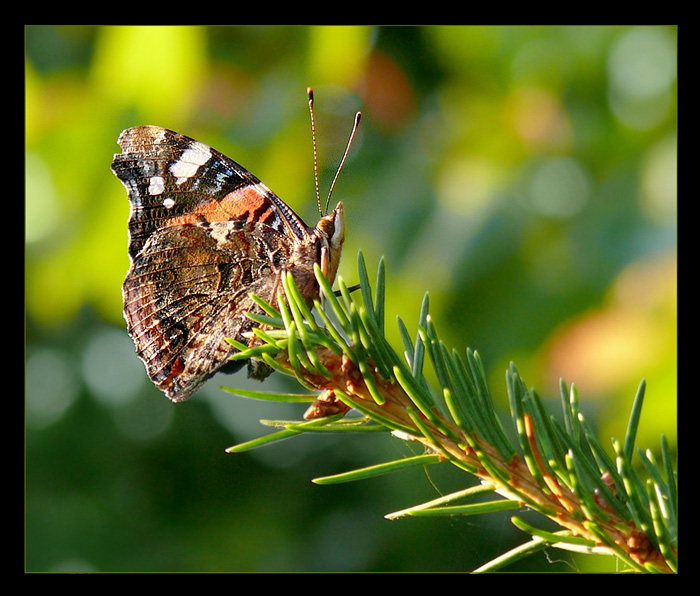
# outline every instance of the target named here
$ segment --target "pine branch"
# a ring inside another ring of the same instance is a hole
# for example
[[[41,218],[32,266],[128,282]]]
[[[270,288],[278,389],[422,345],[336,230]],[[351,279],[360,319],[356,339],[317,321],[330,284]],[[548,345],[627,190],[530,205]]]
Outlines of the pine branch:
[[[440,339],[424,298],[415,341],[399,318],[398,323],[404,346],[403,358],[389,345],[384,334],[384,263],[380,261],[374,296],[361,252],[358,258],[361,300],[353,298],[341,278],[338,297],[318,269],[316,273],[323,300],[314,303],[322,324],[317,323],[289,276],[284,279],[285,296],[275,307],[256,299],[268,315],[248,315],[261,325],[251,346],[230,340],[239,350],[232,359],[258,358],[283,373],[296,377],[303,386],[322,393],[302,399],[314,400],[301,421],[267,421],[280,431],[228,449],[233,453],[305,432],[391,432],[398,438],[423,444],[427,454],[315,480],[319,484],[350,481],[385,473],[411,465],[427,465],[447,461],[482,480],[480,491],[469,490],[386,516],[390,519],[411,515],[466,515],[527,507],[555,521],[563,530],[553,533],[537,529],[514,515],[512,523],[531,536],[531,541],[479,569],[483,571],[497,569],[546,546],[616,556],[634,571],[675,572],[677,568],[676,521],[676,481],[666,440],[662,437],[663,466],[659,467],[651,453],[638,452],[648,477],[642,478],[632,464],[636,434],[646,383],[640,384],[624,443],[614,442],[615,462],[606,454],[579,409],[577,389],[561,383],[564,424],[548,414],[535,391],[528,389],[512,363],[506,375],[511,414],[519,441],[514,447],[495,411],[479,354],[469,349],[464,356],[448,349]],[[484,490],[500,497],[485,503],[456,505]],[[303,398],[229,390],[234,393],[283,401]],[[440,385],[432,388],[422,372],[427,359]],[[344,417],[351,409],[362,415]]]

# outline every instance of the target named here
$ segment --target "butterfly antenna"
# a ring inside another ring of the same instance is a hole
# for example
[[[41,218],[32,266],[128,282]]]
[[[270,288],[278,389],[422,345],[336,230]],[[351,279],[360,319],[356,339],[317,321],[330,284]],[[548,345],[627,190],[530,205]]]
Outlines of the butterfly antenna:
[[[314,99],[312,87],[307,87],[307,90],[311,123],[314,165],[314,176],[316,196],[319,212],[323,215],[320,197],[317,156],[316,135],[315,129],[314,106]]]
[[[343,158],[342,159],[336,173],[330,188],[326,204],[326,212],[327,212],[331,197],[334,187],[348,155],[350,148],[356,132],[358,128],[361,117],[361,113],[357,112],[355,116],[353,127],[350,135],[348,141]]]

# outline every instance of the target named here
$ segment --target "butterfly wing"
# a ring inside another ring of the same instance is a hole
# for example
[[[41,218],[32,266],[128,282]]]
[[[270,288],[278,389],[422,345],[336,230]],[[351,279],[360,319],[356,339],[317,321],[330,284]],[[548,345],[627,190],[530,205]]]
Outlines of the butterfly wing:
[[[152,380],[173,401],[184,401],[210,376],[225,363],[232,349],[225,338],[232,337],[244,342],[243,334],[253,326],[244,313],[258,308],[249,297],[250,291],[269,301],[275,301],[283,270],[293,266],[294,255],[310,243],[312,236],[307,226],[289,207],[254,176],[231,159],[202,143],[163,128],[147,126],[125,130],[118,140],[123,152],[115,156],[112,168],[127,190],[131,206],[129,222],[129,251],[131,266],[123,286],[124,312],[128,330]]]
[[[123,131],[118,140],[123,152],[116,155],[111,168],[126,188],[131,206],[129,221],[129,256],[133,260],[153,233],[163,227],[208,221],[246,220],[264,223],[279,231],[286,231],[302,242],[308,237],[309,229],[301,218],[255,176],[231,159],[205,144],[173,131],[155,126],[140,126]]]
[[[272,301],[278,292],[282,270],[294,249],[293,243],[282,234],[261,233],[260,226],[247,224],[238,230],[226,222],[166,227],[155,232],[134,261],[123,286],[124,310],[128,330],[152,380],[173,402],[183,401],[195,392],[201,384],[226,362],[233,348],[225,339],[231,337],[246,343],[243,334],[252,328],[253,322],[245,315],[246,311],[261,311],[249,296],[250,292]]]

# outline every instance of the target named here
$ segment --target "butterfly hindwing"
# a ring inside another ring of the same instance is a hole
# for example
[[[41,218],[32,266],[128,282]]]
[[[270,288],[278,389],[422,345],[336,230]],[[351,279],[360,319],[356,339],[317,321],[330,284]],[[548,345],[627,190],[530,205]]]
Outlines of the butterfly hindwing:
[[[267,300],[273,300],[281,280],[281,267],[288,261],[294,245],[283,234],[273,234],[250,223],[237,230],[227,222],[168,227],[157,231],[151,237],[129,271],[123,287],[125,314],[128,330],[152,380],[172,401],[182,401],[191,395],[201,383],[226,362],[233,348],[225,338],[230,337],[245,343],[244,333],[252,328],[253,322],[245,315],[246,311],[260,311],[250,297],[251,292]]]

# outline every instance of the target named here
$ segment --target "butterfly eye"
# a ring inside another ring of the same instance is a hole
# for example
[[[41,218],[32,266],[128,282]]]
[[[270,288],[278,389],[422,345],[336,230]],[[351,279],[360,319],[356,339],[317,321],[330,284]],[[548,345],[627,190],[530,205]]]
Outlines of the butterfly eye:
[[[335,224],[333,220],[330,216],[326,216],[319,221],[317,225],[317,229],[322,232],[330,240],[335,233],[336,229]]]

